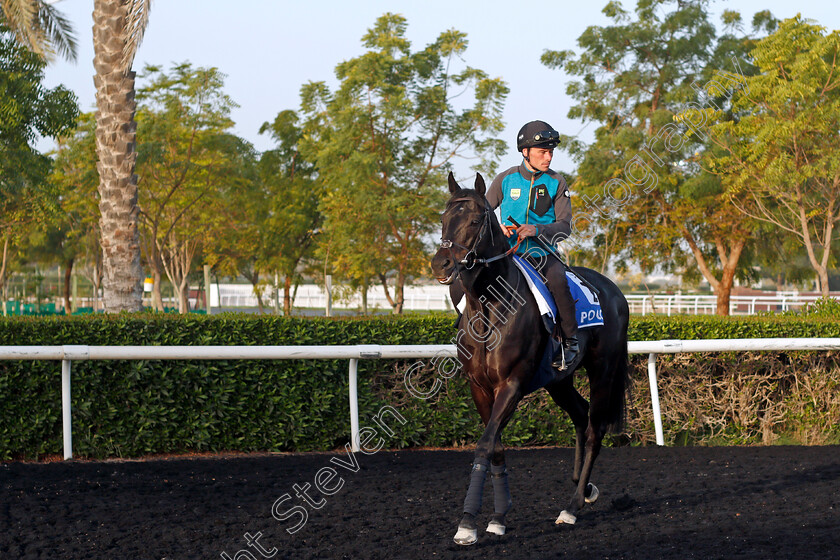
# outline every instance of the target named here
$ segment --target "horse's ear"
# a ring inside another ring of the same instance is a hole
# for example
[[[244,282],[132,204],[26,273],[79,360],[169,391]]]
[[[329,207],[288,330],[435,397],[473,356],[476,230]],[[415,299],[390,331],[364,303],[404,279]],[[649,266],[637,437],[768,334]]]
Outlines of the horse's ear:
[[[475,189],[479,195],[484,196],[486,192],[486,186],[483,178],[480,173],[476,173],[475,185]]]
[[[457,191],[461,189],[461,188],[456,181],[452,172],[450,170],[448,177],[448,184],[450,193],[453,194]]]

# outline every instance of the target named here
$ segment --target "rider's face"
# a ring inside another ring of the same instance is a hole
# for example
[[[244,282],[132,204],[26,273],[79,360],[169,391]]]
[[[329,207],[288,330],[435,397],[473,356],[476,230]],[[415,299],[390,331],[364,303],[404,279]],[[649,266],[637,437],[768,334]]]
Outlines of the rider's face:
[[[544,172],[548,170],[553,156],[553,149],[539,148],[538,147],[523,150],[523,155],[529,156],[528,157],[527,161],[532,169],[536,171]]]

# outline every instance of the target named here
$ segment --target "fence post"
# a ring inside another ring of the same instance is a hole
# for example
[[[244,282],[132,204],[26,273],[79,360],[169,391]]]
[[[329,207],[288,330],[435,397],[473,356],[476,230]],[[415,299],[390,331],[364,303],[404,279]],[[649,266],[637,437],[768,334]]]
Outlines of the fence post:
[[[654,421],[656,440],[657,445],[664,446],[664,441],[663,428],[662,424],[656,369],[656,358],[654,353],[650,353],[648,360],[648,371],[652,405],[652,409]]]
[[[62,415],[64,460],[72,459],[72,426],[71,403],[71,361],[66,359],[62,361]]]
[[[358,359],[351,357],[349,367],[349,398],[351,429],[351,450],[354,452],[360,451],[359,444],[360,439],[359,434],[359,415],[358,411],[357,380],[358,377],[357,372]]]
[[[204,282],[205,302],[205,309],[208,316],[212,314],[211,293],[211,269],[210,265],[205,264],[203,267]]]

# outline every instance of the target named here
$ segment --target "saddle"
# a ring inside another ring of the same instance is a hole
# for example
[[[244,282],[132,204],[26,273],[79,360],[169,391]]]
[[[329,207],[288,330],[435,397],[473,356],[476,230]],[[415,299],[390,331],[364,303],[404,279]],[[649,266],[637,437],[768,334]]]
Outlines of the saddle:
[[[570,270],[566,270],[567,281],[575,304],[576,318],[579,329],[603,325],[603,315],[600,303],[597,296],[589,287],[585,285],[584,281]],[[541,276],[528,261],[518,255],[514,255],[513,260],[524,276],[536,300],[542,316],[544,325],[550,334],[554,332],[557,315],[556,305],[550,293]]]

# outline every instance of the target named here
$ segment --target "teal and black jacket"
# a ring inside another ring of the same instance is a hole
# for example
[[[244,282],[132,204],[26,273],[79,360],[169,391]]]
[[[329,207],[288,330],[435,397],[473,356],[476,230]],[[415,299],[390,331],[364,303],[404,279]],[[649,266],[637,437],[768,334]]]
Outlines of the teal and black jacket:
[[[485,196],[493,209],[500,207],[501,224],[512,225],[507,219],[509,215],[521,224],[533,224],[537,226],[537,233],[544,241],[554,244],[570,236],[572,212],[569,190],[565,180],[562,176],[550,169],[544,173],[532,173],[523,163],[498,174],[491,184]],[[527,237],[516,252],[520,254],[543,255],[547,252]],[[509,240],[512,247],[517,239],[512,236]]]

